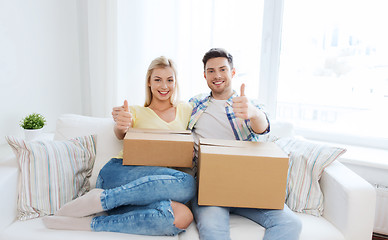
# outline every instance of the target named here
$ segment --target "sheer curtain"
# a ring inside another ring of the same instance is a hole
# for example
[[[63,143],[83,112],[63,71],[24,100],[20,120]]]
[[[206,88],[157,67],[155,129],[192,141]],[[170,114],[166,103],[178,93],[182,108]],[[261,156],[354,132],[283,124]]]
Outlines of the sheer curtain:
[[[253,98],[258,98],[261,39],[261,33],[264,1],[250,0],[172,0],[160,1],[156,0],[138,1],[117,0],[117,43],[118,48],[117,57],[118,61],[117,68],[117,90],[116,103],[121,104],[124,99],[128,99],[129,103],[142,105],[144,101],[144,87],[146,70],[151,60],[161,55],[174,59],[178,66],[178,79],[180,86],[181,100],[185,101],[196,94],[209,91],[203,76],[203,69],[202,58],[205,52],[214,47],[221,47],[226,49],[234,55],[237,75],[234,81],[234,87],[238,92],[242,81],[247,84],[247,95]]]
[[[338,15],[338,21],[351,18],[347,5],[341,11],[336,1],[319,1],[324,6],[329,7],[327,13],[333,15],[329,18],[319,17],[319,13],[324,12],[324,8],[309,1],[259,0],[147,0],[140,1],[114,0],[80,0],[79,5],[80,37],[83,86],[85,95],[83,100],[84,113],[95,116],[109,116],[112,107],[121,104],[126,99],[132,104],[142,105],[144,101],[145,74],[149,63],[155,58],[161,55],[174,59],[178,66],[178,79],[180,86],[181,100],[187,101],[193,95],[204,92],[209,92],[203,73],[202,57],[211,47],[221,47],[231,52],[235,59],[236,75],[233,81],[233,88],[238,91],[242,82],[247,85],[246,93],[248,97],[260,99],[272,119],[292,121],[296,126],[299,134],[309,138],[324,137],[323,141],[336,141],[340,138],[347,143],[376,146],[386,148],[386,131],[371,131],[383,136],[377,136],[379,144],[356,129],[350,129],[351,136],[338,135],[336,129],[346,129],[337,124],[327,128],[318,127],[319,133],[315,131],[299,131],[315,121],[316,111],[303,111],[291,116],[312,116],[309,122],[287,117],[288,111],[281,111],[297,98],[302,99],[296,106],[306,103],[313,103],[309,96],[324,102],[335,99],[335,103],[342,103],[342,98],[334,99],[330,94],[321,94],[329,81],[341,97],[346,91],[339,91],[339,78],[333,75],[331,79],[319,77],[322,84],[318,85],[316,73],[328,74],[325,67],[338,68],[346,59],[350,63],[360,64],[360,59],[341,58],[337,67],[333,61],[325,61],[323,66],[311,70],[311,64],[318,62],[322,56],[311,50],[310,45],[320,48],[325,41],[329,41],[329,34],[348,36],[344,41],[347,51],[358,44],[360,39],[346,33],[360,29],[358,22],[375,22],[370,26],[365,28],[372,37],[366,38],[379,43],[380,48],[356,48],[352,50],[371,50],[374,55],[385,56],[386,50],[384,43],[387,35],[382,30],[385,22],[373,17],[363,20],[357,20],[358,15],[369,12],[374,16],[385,16],[381,9],[385,6],[383,0],[359,1],[364,4],[357,16],[348,24],[322,35],[324,41],[315,38],[308,44],[306,35],[315,33],[321,29],[327,32],[326,25]],[[387,116],[383,108],[387,106],[386,58],[380,57],[381,64],[375,66],[373,74],[356,81],[346,87],[354,93],[360,91],[369,96],[380,94],[380,99],[372,104],[375,115],[358,114],[342,122],[347,127],[366,116],[369,121],[364,129],[369,134],[370,124],[378,123],[378,129],[383,129]],[[305,84],[298,84],[305,71],[313,72],[313,77],[307,76]],[[378,81],[378,85],[364,89],[363,85]],[[373,61],[366,61],[361,67],[369,66]],[[364,139],[360,142],[354,142],[355,136]],[[331,119],[331,115],[323,115],[324,119]],[[314,20],[321,20],[320,24],[316,24]],[[301,60],[300,56],[310,56]]]
[[[82,94],[82,112],[86,115],[100,117],[105,117],[110,115],[111,110],[115,103],[115,97],[117,90],[117,73],[116,60],[117,46],[116,42],[117,36],[116,32],[117,24],[116,20],[117,0],[108,1],[102,0],[81,0],[77,2],[78,6],[78,11],[80,55],[80,67]]]

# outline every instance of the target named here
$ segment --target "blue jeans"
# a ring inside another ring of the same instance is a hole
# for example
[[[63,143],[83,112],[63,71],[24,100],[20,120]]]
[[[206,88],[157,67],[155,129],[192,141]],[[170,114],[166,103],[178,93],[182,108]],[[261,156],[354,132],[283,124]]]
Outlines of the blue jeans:
[[[122,165],[122,159],[113,158],[101,169],[95,187],[104,189],[101,195],[101,203],[108,216],[99,216],[93,218],[91,225],[92,231],[102,231],[117,232],[148,235],[175,235],[184,230],[174,227],[174,217],[171,205],[171,200],[185,204],[192,199],[195,194],[196,188],[196,184],[194,178],[190,175],[183,172],[168,168],[163,167],[143,166],[126,166]]]
[[[192,202],[192,208],[201,240],[230,240],[229,217],[230,213],[243,216],[257,223],[266,229],[264,237],[264,240],[298,240],[300,234],[302,225],[300,220],[285,204],[283,210],[256,209],[252,208],[219,207],[217,206],[199,206],[195,197]]]

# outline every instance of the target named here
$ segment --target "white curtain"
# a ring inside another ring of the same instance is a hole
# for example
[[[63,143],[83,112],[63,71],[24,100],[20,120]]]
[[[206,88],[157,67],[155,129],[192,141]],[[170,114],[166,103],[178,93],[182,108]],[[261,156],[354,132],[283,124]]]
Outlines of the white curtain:
[[[117,4],[116,0],[79,0],[78,5],[80,56],[80,61],[82,93],[82,110],[85,115],[100,117],[105,117],[110,115],[111,110],[114,105],[117,86],[116,67],[116,58],[117,46],[116,41],[117,37],[116,30],[117,25],[116,22],[117,17],[116,13],[116,9]]]
[[[117,15],[117,42],[118,50],[117,54],[118,60],[117,69],[118,89],[116,103],[121,104],[124,99],[128,99],[129,103],[142,105],[144,101],[144,85],[146,70],[151,60],[161,55],[174,59],[178,66],[178,79],[180,86],[181,100],[187,101],[190,97],[196,94],[209,91],[203,76],[203,69],[202,58],[206,51],[213,47],[221,47],[226,49],[234,55],[237,76],[234,80],[234,87],[237,91],[242,82],[248,83],[247,94],[254,99],[258,97],[262,16],[264,1],[250,0],[169,0],[163,1],[155,0],[137,1],[117,0]]]
[[[180,87],[181,100],[186,101],[195,94],[209,92],[203,73],[202,57],[206,51],[213,47],[219,47],[227,49],[234,57],[234,61],[237,73],[233,81],[233,88],[238,91],[240,86],[243,82],[247,85],[246,94],[252,98],[259,98],[259,88],[260,62],[264,0],[167,0],[163,1],[157,0],[80,0],[79,5],[80,34],[83,89],[83,110],[85,115],[100,116],[109,116],[112,107],[123,103],[126,98],[130,104],[142,105],[144,101],[145,76],[148,65],[154,58],[163,55],[174,60],[178,66],[178,79]]]

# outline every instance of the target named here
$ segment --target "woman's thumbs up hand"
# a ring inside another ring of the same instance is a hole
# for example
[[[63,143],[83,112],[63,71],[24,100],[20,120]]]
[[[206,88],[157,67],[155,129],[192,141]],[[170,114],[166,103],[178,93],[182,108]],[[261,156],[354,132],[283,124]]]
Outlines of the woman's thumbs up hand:
[[[124,133],[127,132],[128,129],[132,127],[132,123],[133,121],[131,112],[130,112],[127,100],[125,100],[123,105],[122,106],[114,107],[112,111],[112,116],[114,120],[116,123],[116,128],[120,131]]]

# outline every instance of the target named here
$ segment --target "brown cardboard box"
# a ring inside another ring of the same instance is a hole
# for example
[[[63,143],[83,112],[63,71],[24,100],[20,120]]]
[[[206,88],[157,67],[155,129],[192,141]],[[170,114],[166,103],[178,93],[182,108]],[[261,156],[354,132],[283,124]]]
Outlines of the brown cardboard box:
[[[123,165],[138,165],[155,166],[178,167],[192,167],[193,149],[194,141],[190,131],[175,131],[167,130],[145,129],[129,129],[124,139],[123,156]]]
[[[248,142],[228,140],[200,139],[199,164],[199,176],[198,205],[205,205],[256,208],[275,209],[283,209],[284,206],[289,158],[275,143]]]

